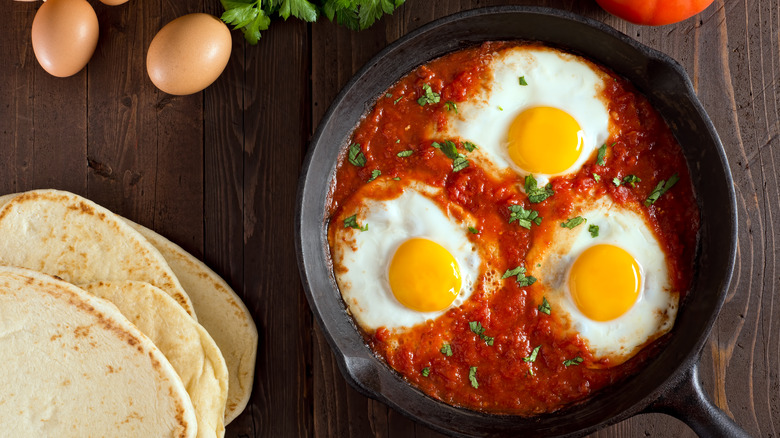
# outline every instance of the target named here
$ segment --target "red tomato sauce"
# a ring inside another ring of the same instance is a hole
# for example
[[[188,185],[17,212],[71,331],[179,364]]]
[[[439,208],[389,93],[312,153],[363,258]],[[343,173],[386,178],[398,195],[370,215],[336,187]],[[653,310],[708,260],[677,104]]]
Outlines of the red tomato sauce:
[[[446,55],[412,71],[384,93],[354,131],[351,142],[358,145],[366,160],[364,167],[350,164],[345,150],[332,187],[329,208],[329,239],[333,247],[336,229],[342,226],[360,196],[373,193],[365,187],[377,170],[385,180],[399,178],[396,190],[375,189],[374,197],[400,196],[405,181],[418,181],[443,190],[444,196],[434,199],[446,210],[447,203],[456,205],[478,221],[473,225],[480,233],[468,236],[475,245],[494,245],[499,249],[487,260],[498,272],[524,265],[531,243],[558,225],[557,218],[568,218],[573,200],[600,196],[641,213],[665,252],[672,285],[682,295],[690,288],[699,226],[699,212],[683,153],[663,119],[628,82],[602,67],[594,66],[609,77],[602,97],[608,103],[612,127],[604,166],[596,164],[596,153],[575,173],[550,179],[556,194],[533,207],[548,224],[528,230],[510,222],[509,204],[530,205],[522,190],[523,177],[512,174],[494,175],[474,163],[455,173],[452,160],[431,145],[433,141],[442,142],[447,138],[430,138],[431,125],[440,131],[448,122],[448,102],[460,103],[484,87],[487,67],[494,54],[521,42],[492,42]],[[497,292],[478,287],[467,302],[449,310],[439,318],[398,334],[389,328],[362,332],[369,347],[409,382],[431,396],[450,404],[488,412],[528,416],[551,411],[584,399],[595,392],[640,370],[647,359],[661,348],[668,335],[648,342],[636,356],[617,367],[595,359],[580,336],[562,336],[554,319],[539,311],[541,298],[532,286],[520,287],[516,281],[501,281]],[[679,182],[649,207],[643,204],[658,183],[679,174]],[[438,103],[419,105],[426,84],[441,97]],[[633,174],[642,179],[635,187],[613,185],[613,178],[621,178]],[[494,338],[491,346],[471,330],[468,323],[477,321],[485,328],[484,335]],[[536,346],[541,346],[533,363],[525,360]],[[580,357],[583,363],[566,366],[565,361]],[[450,344],[452,356],[441,353],[443,344]],[[409,157],[398,157],[399,151],[414,151]],[[457,139],[453,139],[462,153],[465,146]],[[469,376],[474,366],[476,385]],[[334,266],[336,273],[346,267]]]

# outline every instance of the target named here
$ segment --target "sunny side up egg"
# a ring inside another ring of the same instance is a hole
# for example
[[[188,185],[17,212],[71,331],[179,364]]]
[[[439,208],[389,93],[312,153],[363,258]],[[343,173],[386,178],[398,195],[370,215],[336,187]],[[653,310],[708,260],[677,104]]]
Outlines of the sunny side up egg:
[[[481,259],[477,250],[467,236],[469,223],[454,218],[431,199],[440,190],[421,184],[409,184],[398,197],[379,199],[361,195],[359,205],[350,208],[344,226],[336,229],[331,244],[337,282],[343,298],[358,325],[369,332],[382,327],[392,330],[410,328],[441,316],[450,308],[459,306],[471,296],[480,277]],[[390,182],[381,179],[371,184],[378,185]]]
[[[543,186],[551,177],[574,173],[610,135],[608,106],[602,95],[606,81],[612,78],[584,58],[545,47],[531,45],[514,47],[496,54],[490,62],[481,91],[459,104],[457,113],[451,112],[446,135],[476,144],[479,148],[471,157],[483,167],[495,169],[499,172],[510,170],[522,176],[533,174]]]
[[[551,314],[558,321],[564,334],[578,334],[587,344],[595,362],[584,363],[591,368],[607,368],[621,364],[631,358],[646,345],[669,331],[673,326],[678,306],[679,292],[672,289],[665,255],[657,239],[641,215],[606,199],[574,206],[573,211],[586,221],[570,229],[558,225],[545,242],[536,242],[528,256],[530,271],[539,278],[535,291],[550,302]]]

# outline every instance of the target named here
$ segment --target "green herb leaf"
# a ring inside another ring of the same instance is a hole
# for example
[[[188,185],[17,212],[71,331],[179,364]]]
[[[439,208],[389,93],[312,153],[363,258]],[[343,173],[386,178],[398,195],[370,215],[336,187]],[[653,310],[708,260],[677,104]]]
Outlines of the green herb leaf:
[[[587,221],[586,219],[580,216],[578,216],[567,220],[566,222],[561,223],[561,227],[565,228],[572,229]]]
[[[332,21],[335,19],[339,24],[347,27],[352,30],[362,30],[369,27],[384,14],[389,14],[405,2],[402,0],[324,0],[318,2],[322,5],[322,9],[327,18]]]
[[[539,313],[540,312],[549,315],[551,314],[551,306],[547,299],[543,295],[543,300],[542,304],[538,306]]]
[[[449,158],[453,160],[461,156],[458,151],[456,145],[453,141],[447,140],[443,144],[433,143],[439,146],[433,146],[438,148]]]
[[[425,367],[421,372],[422,376],[427,377],[428,377],[430,373],[430,369],[429,367]]]
[[[506,271],[501,278],[501,279],[505,279],[510,277],[515,276],[526,273],[526,268],[521,266],[517,267]]]
[[[541,348],[541,344],[535,348],[533,350],[530,355],[531,356],[525,357],[522,359],[526,362],[534,362],[536,359],[539,352]]]
[[[372,171],[371,176],[368,180],[367,182],[370,182],[374,180],[379,176],[381,175],[381,171],[377,169],[373,170]]]
[[[478,335],[481,339],[485,341],[488,346],[492,346],[494,342],[494,337],[490,337],[483,334],[485,330],[480,322],[473,321],[468,323],[471,331]]]
[[[475,234],[479,234],[480,231],[476,228],[472,226],[469,226],[468,229],[470,233]]]
[[[588,230],[592,237],[593,238],[594,238],[598,237],[599,233],[599,226],[594,224],[590,224],[592,225],[589,225]]]
[[[222,0],[222,4],[225,11],[220,18],[226,23],[233,26],[233,29],[240,29],[249,43],[253,45],[257,44],[261,36],[259,31],[267,30],[270,24],[271,20],[269,16],[269,11],[264,10],[261,6],[261,0]]]
[[[386,93],[385,97],[387,98],[391,98],[392,96],[392,94],[388,93]]]
[[[599,182],[601,177],[599,177],[601,176],[595,173],[592,173],[593,177],[596,182]]]
[[[461,156],[459,156],[459,157],[453,160],[453,172],[458,172],[468,167],[469,166],[469,162],[465,157]]]
[[[404,97],[405,96],[401,96],[394,101],[394,105],[400,102]]]
[[[453,352],[451,347],[450,344],[446,343],[441,347],[440,352],[446,356],[449,357],[453,355]]]
[[[366,163],[366,159],[365,155],[361,152],[360,144],[353,143],[349,146],[348,159],[350,163],[356,166],[360,167],[364,167]]]
[[[475,366],[471,366],[469,372],[469,379],[472,387],[476,388],[480,387],[479,386],[476,376],[477,372],[477,367]]]
[[[463,147],[469,152],[474,152],[472,151],[479,148],[473,143],[466,141],[467,142],[463,142]]]
[[[659,197],[665,193],[675,185],[680,179],[677,173],[676,173],[666,181],[663,180],[659,182],[645,201],[645,205],[649,206],[653,204],[657,201]]]
[[[394,177],[393,180],[398,181],[402,180],[401,179],[400,177]]]
[[[583,360],[580,356],[576,356],[576,357],[572,359],[568,359],[563,362],[566,368],[567,367],[574,365],[578,365],[583,362]]]
[[[504,109],[500,106],[498,106],[499,111],[503,111]]]
[[[427,104],[434,104],[440,102],[440,94],[433,92],[429,84],[424,84],[422,87],[424,93],[417,101],[420,106],[423,106]]]
[[[398,153],[397,152],[397,157],[401,157],[402,158],[411,156],[414,152],[414,150],[410,150],[412,149],[408,150],[405,150]]]
[[[641,179],[635,175],[627,175],[627,176],[623,178],[622,182],[631,186],[631,187],[635,187],[636,183],[641,182]]]
[[[456,103],[452,101],[447,101],[445,104],[445,108],[449,111],[450,111],[454,110],[456,114],[458,113],[458,109]]]
[[[519,79],[519,85],[523,86],[527,86],[528,84],[525,79],[524,76],[520,76]]]
[[[605,158],[607,147],[606,143],[599,147],[597,157],[597,165],[602,166],[606,165],[605,164]]]
[[[522,206],[518,205],[511,205],[508,207],[510,211],[510,217],[509,222],[510,224],[516,220],[520,226],[530,230],[532,223],[539,225],[541,224],[542,218],[538,216],[538,212],[533,210],[525,210]]]
[[[503,274],[502,279],[505,279],[516,275],[516,281],[520,287],[526,287],[533,284],[538,280],[532,276],[525,276],[526,268],[522,266],[519,266],[513,269],[508,270]]]
[[[359,225],[356,218],[357,214],[356,214],[349,217],[344,220],[344,228],[348,228],[347,227],[360,230],[361,231],[367,231],[368,229],[368,224],[366,224],[362,227]]]
[[[621,185],[621,181],[620,178],[616,177],[612,179],[612,181],[615,186],[618,187]]]
[[[528,174],[525,179],[525,191],[530,203],[537,203],[541,202],[545,200],[554,194],[554,191],[552,190],[552,186],[549,182],[544,188],[539,188],[537,185],[537,180],[533,177],[535,176]]]

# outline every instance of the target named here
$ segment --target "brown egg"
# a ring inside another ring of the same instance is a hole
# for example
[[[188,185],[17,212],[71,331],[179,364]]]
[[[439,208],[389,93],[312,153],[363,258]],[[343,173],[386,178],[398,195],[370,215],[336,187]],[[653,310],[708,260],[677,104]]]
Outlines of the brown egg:
[[[123,4],[127,2],[129,0],[99,0],[103,3],[110,6],[115,6]]]
[[[232,41],[229,29],[222,21],[211,15],[200,13],[194,13],[177,18],[162,28],[153,39],[147,53],[147,71],[154,85],[166,93],[177,95],[193,94],[206,88],[217,79],[227,65],[232,48]]]
[[[57,77],[65,77],[73,75],[80,71],[89,61],[97,45],[99,29],[96,13],[90,4],[85,0],[47,0],[38,10],[32,23],[32,44],[35,56],[44,70]]]

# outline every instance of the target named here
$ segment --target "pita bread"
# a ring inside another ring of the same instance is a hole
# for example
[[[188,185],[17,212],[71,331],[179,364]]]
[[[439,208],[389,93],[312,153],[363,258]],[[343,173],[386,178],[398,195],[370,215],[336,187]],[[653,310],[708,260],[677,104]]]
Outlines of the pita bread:
[[[115,281],[132,280],[146,282],[158,287],[170,295],[195,319],[195,314],[191,301],[161,254],[137,232],[120,218],[106,209],[75,194],[53,190],[36,190],[13,196],[0,207],[0,263],[31,269],[61,278],[73,284],[83,284],[100,281]]]
[[[258,342],[258,333],[250,313],[242,301],[224,280],[202,262],[162,236],[140,225],[127,221],[134,228],[159,250],[191,298],[195,311],[199,316],[199,322],[213,337],[224,357],[227,364],[229,375],[228,397],[224,421],[228,424],[244,410],[251,395]]]
[[[190,438],[196,435],[197,425],[193,406],[180,378],[160,350],[111,304],[63,281],[30,270],[0,266],[0,379],[3,383],[3,393],[0,399],[0,422],[3,436],[78,437],[120,436]]]
[[[122,282],[100,282],[82,286],[85,291],[112,302],[119,310],[125,316],[160,349],[181,378],[193,404],[198,424],[198,438],[224,437],[224,415],[228,389],[228,371],[221,353],[207,331],[196,322],[169,296],[161,290],[147,283],[128,281]]]

